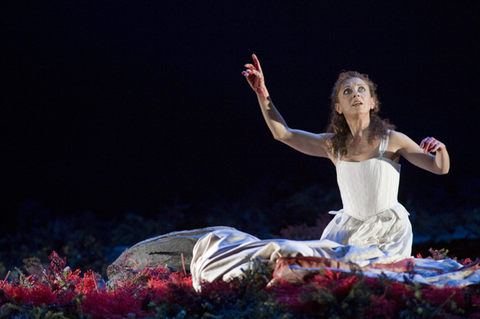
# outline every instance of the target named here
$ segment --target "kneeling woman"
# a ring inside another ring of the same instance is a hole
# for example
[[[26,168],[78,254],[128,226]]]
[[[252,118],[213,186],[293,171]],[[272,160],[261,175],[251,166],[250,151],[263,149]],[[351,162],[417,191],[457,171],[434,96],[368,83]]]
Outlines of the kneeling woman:
[[[337,179],[344,208],[336,213],[335,217],[325,230],[321,238],[328,239],[343,245],[354,245],[360,247],[375,246],[386,252],[411,256],[412,233],[407,211],[397,200],[400,167],[399,160],[401,155],[414,165],[436,174],[446,174],[449,170],[449,156],[445,145],[432,137],[427,137],[418,145],[407,136],[394,130],[394,126],[377,116],[380,104],[376,94],[376,86],[366,75],[351,71],[341,73],[334,86],[331,96],[331,121],[326,133],[317,134],[290,128],[275,107],[265,85],[264,77],[258,58],[253,54],[254,64],[245,64],[246,69],[243,73],[251,87],[256,93],[265,120],[274,138],[303,153],[314,156],[329,158],[336,167]]]

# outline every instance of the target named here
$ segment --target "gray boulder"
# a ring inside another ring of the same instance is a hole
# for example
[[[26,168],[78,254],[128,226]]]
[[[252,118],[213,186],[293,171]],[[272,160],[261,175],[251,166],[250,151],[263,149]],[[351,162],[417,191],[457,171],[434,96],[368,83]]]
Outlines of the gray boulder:
[[[127,273],[149,267],[155,267],[159,265],[170,268],[172,270],[183,270],[183,267],[181,255],[183,254],[185,270],[190,273],[190,264],[193,256],[192,252],[197,241],[206,234],[219,229],[234,229],[234,228],[222,226],[216,226],[198,229],[174,232],[147,239],[136,244],[122,253],[107,269],[107,276],[110,281],[114,280],[118,280]]]

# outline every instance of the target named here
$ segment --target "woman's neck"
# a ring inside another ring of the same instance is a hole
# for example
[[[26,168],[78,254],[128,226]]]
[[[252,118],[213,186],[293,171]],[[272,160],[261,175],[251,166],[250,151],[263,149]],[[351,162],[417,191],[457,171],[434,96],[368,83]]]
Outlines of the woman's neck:
[[[369,135],[369,126],[370,122],[369,118],[366,118],[366,119],[354,121],[347,121],[349,127],[352,135],[352,139],[351,146],[354,148],[358,146],[362,141],[363,140],[367,140]]]

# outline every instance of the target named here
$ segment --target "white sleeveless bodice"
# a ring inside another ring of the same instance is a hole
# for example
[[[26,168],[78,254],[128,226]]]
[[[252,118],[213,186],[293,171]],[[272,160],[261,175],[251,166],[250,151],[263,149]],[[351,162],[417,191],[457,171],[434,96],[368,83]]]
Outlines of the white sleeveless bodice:
[[[388,131],[386,137],[381,140],[379,149],[381,153],[379,157],[360,162],[351,162],[338,160],[336,167],[337,175],[337,179],[343,204],[343,211],[352,217],[364,221],[393,207],[398,203],[398,194],[400,165],[383,156],[388,144],[388,139],[390,131]]]

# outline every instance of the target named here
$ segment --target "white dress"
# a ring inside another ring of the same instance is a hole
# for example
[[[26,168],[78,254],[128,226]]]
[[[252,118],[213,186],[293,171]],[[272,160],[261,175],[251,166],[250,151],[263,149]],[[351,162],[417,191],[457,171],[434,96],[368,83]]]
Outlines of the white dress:
[[[400,165],[382,157],[388,143],[388,136],[380,142],[380,157],[357,163],[340,161],[337,164],[338,181],[344,206],[326,228],[320,240],[300,241],[281,239],[261,240],[249,234],[233,229],[224,229],[211,232],[199,239],[194,248],[191,266],[193,285],[199,291],[202,281],[210,282],[219,279],[228,280],[233,277],[242,276],[244,270],[251,266],[254,260],[262,260],[274,266],[278,258],[305,256],[330,258],[338,261],[355,263],[362,267],[380,261],[384,263],[396,262],[411,256],[412,233],[407,210],[397,202]]]
[[[329,212],[336,215],[323,232],[321,239],[328,239],[343,245],[353,245],[359,247],[369,247],[374,246],[385,252],[402,255],[407,257],[411,255],[412,239],[412,230],[407,211],[397,200],[399,183],[400,165],[382,156],[387,149],[389,133],[382,139],[379,148],[380,153],[379,157],[360,162],[351,162],[338,160],[336,168],[337,178],[343,205],[343,209],[337,212]]]

